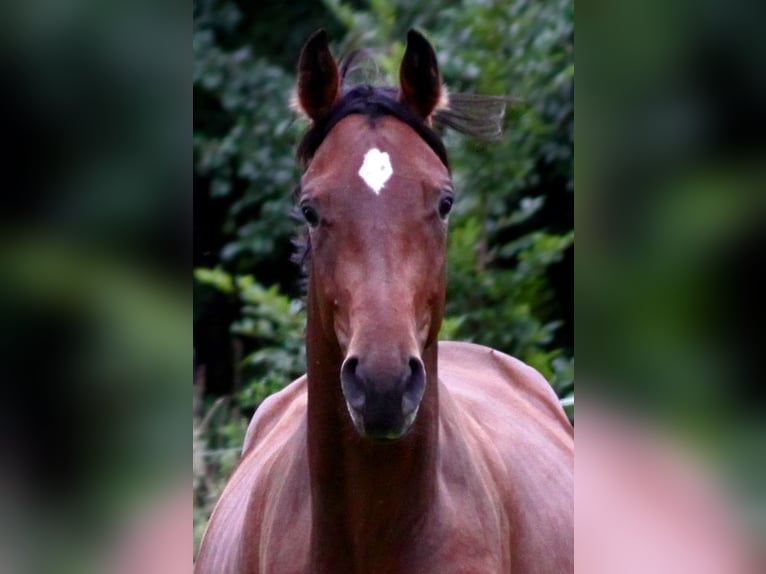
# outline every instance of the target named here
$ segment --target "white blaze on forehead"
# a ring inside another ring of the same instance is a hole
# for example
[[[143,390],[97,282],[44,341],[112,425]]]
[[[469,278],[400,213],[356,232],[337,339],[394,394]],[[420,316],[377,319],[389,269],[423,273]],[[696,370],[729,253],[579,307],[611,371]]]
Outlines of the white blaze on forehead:
[[[373,191],[377,196],[393,173],[393,169],[391,163],[389,154],[376,148],[373,148],[366,152],[362,166],[359,170],[358,174],[363,180]]]

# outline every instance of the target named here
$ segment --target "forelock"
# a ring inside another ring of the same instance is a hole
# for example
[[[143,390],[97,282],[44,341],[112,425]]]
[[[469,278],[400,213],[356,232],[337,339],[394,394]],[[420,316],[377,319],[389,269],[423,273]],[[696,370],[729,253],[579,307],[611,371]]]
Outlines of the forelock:
[[[347,90],[334,106],[326,117],[313,123],[299,143],[296,156],[298,160],[305,169],[318,149],[334,126],[349,115],[358,114],[373,120],[383,116],[391,116],[411,127],[427,144],[436,154],[445,166],[449,169],[449,164],[446,149],[438,134],[419,117],[398,101],[396,89],[367,85],[358,85]]]

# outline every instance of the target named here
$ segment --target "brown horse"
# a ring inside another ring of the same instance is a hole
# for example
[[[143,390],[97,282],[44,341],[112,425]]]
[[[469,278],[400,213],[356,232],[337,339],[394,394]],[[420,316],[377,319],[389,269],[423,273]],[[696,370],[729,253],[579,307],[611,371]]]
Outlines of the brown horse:
[[[500,352],[473,344],[436,342],[445,302],[445,256],[448,214],[454,200],[446,154],[430,123],[438,107],[446,104],[434,51],[423,36],[411,30],[401,68],[399,91],[361,86],[345,90],[322,30],[306,43],[299,62],[298,104],[313,122],[298,150],[305,166],[298,202],[308,227],[307,374],[261,404],[248,430],[242,460],[215,509],[199,553],[196,569],[199,574],[350,574],[565,573],[573,571],[573,430],[549,385],[535,370]]]

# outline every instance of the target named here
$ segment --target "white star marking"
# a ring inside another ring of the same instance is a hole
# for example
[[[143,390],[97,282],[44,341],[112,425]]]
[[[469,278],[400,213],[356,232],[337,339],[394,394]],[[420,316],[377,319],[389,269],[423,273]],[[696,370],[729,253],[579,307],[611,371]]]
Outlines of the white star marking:
[[[373,148],[366,152],[362,166],[359,170],[358,174],[377,196],[382,189],[393,173],[393,169],[391,163],[389,154],[376,148]]]

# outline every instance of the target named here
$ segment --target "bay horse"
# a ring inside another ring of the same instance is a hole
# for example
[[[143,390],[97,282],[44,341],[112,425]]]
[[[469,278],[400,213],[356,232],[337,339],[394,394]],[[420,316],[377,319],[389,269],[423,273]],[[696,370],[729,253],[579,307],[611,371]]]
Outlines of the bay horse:
[[[297,104],[312,122],[297,151],[306,168],[299,187],[298,205],[308,228],[306,327],[307,374],[263,402],[249,425],[240,463],[215,508],[196,561],[197,574],[466,574],[471,573],[557,574],[573,572],[573,430],[552,389],[539,373],[512,357],[481,345],[437,341],[445,304],[447,219],[454,198],[446,150],[431,125],[433,113],[447,104],[433,48],[420,33],[410,30],[400,70],[400,89],[342,86],[342,75],[329,50],[325,32],[320,30],[307,41],[299,59]]]

